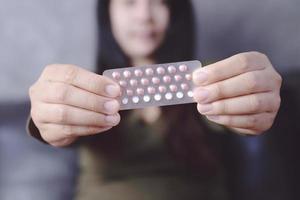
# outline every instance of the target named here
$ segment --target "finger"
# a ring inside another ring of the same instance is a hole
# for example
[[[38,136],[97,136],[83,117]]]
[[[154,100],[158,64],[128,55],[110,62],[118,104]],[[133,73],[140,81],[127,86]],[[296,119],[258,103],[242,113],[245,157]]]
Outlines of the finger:
[[[246,52],[248,53],[243,53],[235,55],[231,57],[208,66],[200,68],[193,73],[193,80],[195,84],[199,86],[202,85],[208,85],[220,81],[239,75],[248,72],[258,70],[262,70],[271,65],[267,57],[263,54],[256,52]]]
[[[101,113],[98,113],[79,108],[66,105],[58,104],[48,104],[40,103],[32,108],[32,117],[35,118],[38,123],[50,123],[67,125],[86,126],[106,127],[111,126],[116,126],[120,121],[120,114],[109,115],[105,115]]]
[[[207,116],[208,119],[216,123],[232,128],[236,128],[247,129],[259,132],[269,129],[273,123],[275,114],[273,113],[259,113],[261,114],[247,115],[219,115]]]
[[[102,127],[82,126],[64,125],[48,123],[42,126],[42,130],[44,130],[42,135],[43,139],[50,143],[63,143],[62,140],[76,138],[82,136],[86,136],[98,134],[98,133],[103,132],[112,128],[113,127]]]
[[[61,82],[72,85],[74,86],[102,96],[105,96],[114,98],[120,95],[120,86],[110,79],[106,77],[90,72],[79,67],[72,65],[60,65],[51,65],[47,66],[41,76],[40,80],[44,80],[52,82]]]
[[[88,110],[105,114],[115,114],[119,111],[120,106],[117,100],[101,96],[98,95],[79,88],[74,87],[74,86],[63,83],[56,82],[56,83],[47,84],[43,83],[40,83],[41,91],[46,91],[48,92],[39,93],[39,99],[46,103],[61,104],[68,105]]]
[[[228,79],[215,83],[202,87],[197,87],[194,91],[194,97],[197,102],[202,103],[207,103],[218,100],[226,98],[230,98],[238,96],[246,95],[255,93],[268,92],[272,90],[277,87],[276,80],[273,79],[273,74],[269,73],[266,71],[251,71],[253,72],[248,72]]]
[[[227,99],[217,101],[212,103],[206,104],[198,104],[197,107],[198,111],[202,114],[209,115],[233,115],[254,114],[266,112],[275,112],[278,110],[280,103],[280,96],[270,92],[268,93],[262,93],[254,94]]]

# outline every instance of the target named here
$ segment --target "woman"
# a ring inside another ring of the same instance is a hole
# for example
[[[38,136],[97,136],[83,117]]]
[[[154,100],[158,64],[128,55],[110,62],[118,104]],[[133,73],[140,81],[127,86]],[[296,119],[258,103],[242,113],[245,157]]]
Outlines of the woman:
[[[195,71],[192,77],[197,87],[194,92],[198,110],[192,105],[153,108],[119,113],[119,105],[116,99],[120,93],[120,87],[109,79],[72,65],[50,65],[46,67],[40,78],[29,90],[32,104],[31,115],[31,133],[54,146],[68,146],[82,136],[98,135],[91,137],[85,137],[80,140],[82,144],[82,173],[79,180],[79,199],[159,199],[198,199],[202,197],[206,199],[221,198],[210,184],[212,176],[207,180],[203,178],[209,169],[216,164],[213,154],[208,150],[204,136],[211,131],[198,114],[206,115],[209,120],[223,125],[236,132],[244,134],[259,134],[271,126],[278,110],[280,102],[279,92],[281,79],[265,55],[255,52],[249,52],[236,55],[220,62]],[[189,60],[193,58],[194,33],[192,9],[190,1],[172,0],[104,0],[99,2],[99,25],[101,29],[99,44],[100,48],[98,73],[100,73],[109,68],[144,65],[156,63]]]

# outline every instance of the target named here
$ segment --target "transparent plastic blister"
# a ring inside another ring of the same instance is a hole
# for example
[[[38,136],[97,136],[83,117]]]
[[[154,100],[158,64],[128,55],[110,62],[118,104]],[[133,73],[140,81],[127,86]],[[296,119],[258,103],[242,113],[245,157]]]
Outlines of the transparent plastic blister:
[[[118,100],[120,104],[120,110],[124,110],[135,109],[154,106],[162,106],[182,104],[192,103],[194,102],[193,95],[194,83],[193,85],[192,75],[193,71],[202,66],[200,61],[195,60],[193,61],[189,61],[172,63],[151,65],[137,67],[121,68],[108,70],[104,71],[103,75],[110,78],[120,85],[121,89],[121,94]]]

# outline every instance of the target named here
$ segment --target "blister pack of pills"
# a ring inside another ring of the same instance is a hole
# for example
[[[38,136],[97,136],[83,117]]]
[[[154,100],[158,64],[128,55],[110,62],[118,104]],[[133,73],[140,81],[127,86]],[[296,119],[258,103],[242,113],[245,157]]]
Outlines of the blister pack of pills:
[[[196,60],[195,61],[191,61],[172,63],[151,65],[147,66],[113,69],[104,71],[103,75],[110,78],[120,85],[121,89],[121,94],[118,100],[120,104],[120,110],[124,110],[135,109],[153,106],[160,106],[194,103],[193,94],[194,85],[192,79],[192,74],[195,69],[201,67],[201,63]]]

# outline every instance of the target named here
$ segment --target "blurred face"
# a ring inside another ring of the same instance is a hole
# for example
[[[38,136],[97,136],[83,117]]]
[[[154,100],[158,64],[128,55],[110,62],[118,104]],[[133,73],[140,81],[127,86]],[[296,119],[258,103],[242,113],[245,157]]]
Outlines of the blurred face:
[[[114,36],[117,42],[121,48],[128,57],[132,59],[139,58],[144,58],[151,57],[153,54],[161,44],[164,39],[166,31],[167,30],[170,18],[170,12],[165,0],[111,0],[110,5],[110,15],[112,30]]]

